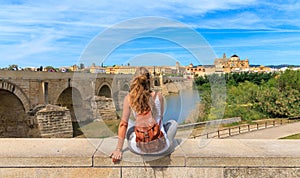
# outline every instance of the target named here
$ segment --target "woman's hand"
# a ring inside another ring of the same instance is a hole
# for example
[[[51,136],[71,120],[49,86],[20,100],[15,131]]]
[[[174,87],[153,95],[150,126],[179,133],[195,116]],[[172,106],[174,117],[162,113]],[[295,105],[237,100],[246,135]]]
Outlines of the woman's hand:
[[[110,157],[111,159],[112,157],[112,161],[115,163],[121,160],[122,156],[122,151],[119,149],[114,150],[111,154]]]

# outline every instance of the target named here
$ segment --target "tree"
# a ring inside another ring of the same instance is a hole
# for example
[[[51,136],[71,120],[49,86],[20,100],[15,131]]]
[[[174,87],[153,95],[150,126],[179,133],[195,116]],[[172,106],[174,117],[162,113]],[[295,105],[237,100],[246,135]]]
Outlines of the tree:
[[[14,64],[10,65],[9,64],[8,70],[18,70],[18,65]]]
[[[52,66],[47,66],[45,67],[46,71],[50,72],[49,71],[53,72],[56,71],[54,67]]]
[[[286,70],[285,72],[281,73],[277,79],[278,83],[278,87],[280,91],[288,90],[290,89],[294,89],[300,91],[300,71]]]

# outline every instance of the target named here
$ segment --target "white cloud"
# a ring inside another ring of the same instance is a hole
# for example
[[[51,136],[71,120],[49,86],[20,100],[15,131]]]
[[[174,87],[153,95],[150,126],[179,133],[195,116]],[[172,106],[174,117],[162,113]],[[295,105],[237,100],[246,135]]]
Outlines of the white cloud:
[[[69,56],[78,56],[82,51],[87,42],[104,29],[122,21],[143,16],[155,16],[171,18],[187,24],[195,28],[213,28],[218,29],[223,28],[232,29],[236,28],[241,29],[283,29],[277,26],[289,24],[300,27],[300,22],[295,14],[299,14],[300,3],[275,3],[271,1],[245,0],[190,0],[186,1],[180,0],[156,1],[140,0],[136,1],[120,0],[101,1],[89,0],[64,0],[58,1],[44,0],[42,1],[30,0],[15,4],[7,2],[0,2],[0,29],[0,38],[1,54],[6,60],[0,59],[0,65],[8,62],[13,59],[28,61],[32,55],[40,54],[41,60],[51,58],[58,58],[60,53],[65,53]],[[151,27],[151,21],[145,21],[130,27]],[[284,14],[283,16],[278,16],[277,11]],[[67,59],[70,61],[74,61],[78,59]],[[168,27],[171,24],[163,24]],[[253,8],[258,6],[258,10]]]
[[[202,28],[221,29],[268,29],[270,28],[266,26],[263,21],[259,16],[254,13],[246,12],[238,14],[224,16],[217,19],[206,19],[200,20],[199,19],[198,24],[194,25],[195,27]]]

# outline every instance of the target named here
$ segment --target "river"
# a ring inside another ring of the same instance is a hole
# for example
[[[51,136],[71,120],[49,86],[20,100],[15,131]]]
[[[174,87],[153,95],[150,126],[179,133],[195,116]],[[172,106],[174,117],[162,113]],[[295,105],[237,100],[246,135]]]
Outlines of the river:
[[[187,90],[182,90],[177,94],[170,95],[165,97],[165,107],[164,122],[165,122],[172,119],[177,121],[179,124],[185,121],[186,118],[188,117],[192,110],[196,108],[197,103],[199,103],[200,99],[199,94],[197,90],[189,89],[185,89]]]

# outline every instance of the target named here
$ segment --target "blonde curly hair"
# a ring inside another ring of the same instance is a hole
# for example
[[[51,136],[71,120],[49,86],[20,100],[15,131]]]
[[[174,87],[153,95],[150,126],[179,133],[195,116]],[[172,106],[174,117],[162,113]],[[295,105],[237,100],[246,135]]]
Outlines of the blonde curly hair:
[[[152,110],[152,116],[154,112],[155,113],[156,113],[154,105],[154,101],[151,96],[150,79],[150,75],[149,71],[146,68],[142,67],[138,67],[136,71],[133,79],[130,86],[129,99],[129,103],[131,107],[136,113],[140,114],[144,114]]]

